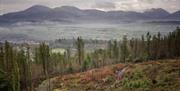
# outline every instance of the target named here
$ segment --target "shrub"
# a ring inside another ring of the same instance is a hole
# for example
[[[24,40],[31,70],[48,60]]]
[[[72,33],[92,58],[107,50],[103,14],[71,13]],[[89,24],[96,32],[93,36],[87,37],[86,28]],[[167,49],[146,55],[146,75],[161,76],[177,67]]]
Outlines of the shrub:
[[[123,88],[132,90],[137,89],[144,89],[142,90],[147,91],[149,89],[150,81],[149,80],[144,73],[140,68],[135,68],[135,69],[125,76],[126,77],[122,80],[122,84]]]

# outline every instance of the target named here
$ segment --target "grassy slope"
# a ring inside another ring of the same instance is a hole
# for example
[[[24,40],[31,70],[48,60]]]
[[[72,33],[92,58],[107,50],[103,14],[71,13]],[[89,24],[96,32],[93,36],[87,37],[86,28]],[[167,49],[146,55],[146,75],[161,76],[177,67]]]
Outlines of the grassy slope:
[[[133,91],[178,91],[180,88],[180,59],[173,59],[169,60],[161,60],[145,62],[143,63],[129,64],[128,68],[125,73],[123,80],[119,81],[116,80],[116,76],[115,71],[120,68],[121,68],[126,64],[120,64],[108,66],[96,69],[93,69],[85,72],[72,74],[57,77],[54,81],[54,91]]]

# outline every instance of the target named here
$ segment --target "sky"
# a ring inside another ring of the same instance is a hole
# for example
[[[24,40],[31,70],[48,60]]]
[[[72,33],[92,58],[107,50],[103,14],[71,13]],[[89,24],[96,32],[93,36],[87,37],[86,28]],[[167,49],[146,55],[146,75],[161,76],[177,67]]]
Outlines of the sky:
[[[133,11],[142,12],[142,11],[153,8],[162,8],[172,13],[173,12],[180,10],[180,0],[0,0],[0,14],[4,14],[10,12],[14,12],[23,10],[28,8],[34,5],[44,5],[52,8],[56,7],[65,6],[63,5],[74,6],[83,9],[97,9],[107,11],[112,10],[116,10]]]

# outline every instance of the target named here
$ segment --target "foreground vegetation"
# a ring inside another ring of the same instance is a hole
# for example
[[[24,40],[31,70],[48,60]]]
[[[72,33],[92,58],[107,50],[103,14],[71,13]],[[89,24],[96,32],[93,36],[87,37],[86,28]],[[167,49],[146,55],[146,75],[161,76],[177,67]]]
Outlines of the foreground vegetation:
[[[95,51],[90,53],[86,53],[84,48],[85,44],[82,38],[78,37],[74,44],[75,44],[76,48],[76,54],[72,56],[69,48],[63,53],[55,53],[51,52],[51,48],[45,43],[41,43],[38,47],[34,48],[30,48],[28,44],[24,45],[19,48],[14,47],[12,44],[6,41],[5,43],[1,45],[0,50],[0,90],[5,91],[23,91],[21,90],[29,91],[33,91],[35,87],[40,82],[44,79],[48,79],[53,76],[63,74],[79,72],[82,72],[90,69],[97,68],[107,65],[120,63],[124,63],[131,62],[131,63],[148,61],[149,60],[162,59],[180,57],[180,30],[178,27],[176,30],[168,34],[163,36],[159,33],[153,36],[148,32],[145,36],[143,35],[141,39],[136,38],[128,39],[125,35],[121,41],[112,40],[107,44],[107,48],[95,50]],[[123,80],[123,85],[122,87],[130,89],[136,87],[141,89],[142,88],[148,90],[150,84],[149,79],[145,77],[143,69],[139,68],[137,75],[141,77],[133,77],[127,78]],[[166,86],[165,84],[161,87]],[[165,74],[167,73],[162,73]],[[124,88],[119,88],[122,89]]]
[[[122,81],[117,80],[115,71],[120,68],[124,67],[127,64],[121,64],[111,65],[100,68],[90,70],[86,72],[71,74],[60,76],[53,79],[54,90],[52,91],[178,91],[180,88],[180,60],[179,58],[177,59],[155,60],[156,61],[138,63],[134,64],[135,63],[126,63],[129,65],[128,68],[125,73],[124,77]]]

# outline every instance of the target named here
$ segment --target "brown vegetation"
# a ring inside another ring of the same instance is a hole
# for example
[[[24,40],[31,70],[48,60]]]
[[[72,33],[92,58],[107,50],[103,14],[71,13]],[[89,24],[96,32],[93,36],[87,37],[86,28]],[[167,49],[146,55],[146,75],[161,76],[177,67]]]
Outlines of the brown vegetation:
[[[159,90],[171,91],[170,89],[175,89],[172,91],[177,91],[179,89],[180,83],[180,72],[178,72],[180,69],[180,59],[169,59],[167,60],[162,60],[152,61],[135,64],[129,64],[128,68],[125,73],[123,80],[119,81],[116,79],[116,75],[115,70],[121,69],[126,65],[124,64],[120,64],[102,67],[102,68],[93,69],[86,72],[64,75],[57,78],[54,83],[55,88],[54,86],[55,91],[73,91],[73,89],[77,89],[79,91],[128,91],[130,90],[141,91],[147,90],[152,91],[161,91]],[[136,86],[134,82],[134,81],[138,81],[138,82],[142,83],[142,85]],[[147,85],[143,85],[144,81],[148,79]],[[136,78],[137,80],[130,81],[133,79],[129,79],[129,77]],[[127,83],[124,81],[128,79],[129,82]],[[130,86],[127,84],[130,83],[133,85],[129,87]],[[138,76],[140,76],[140,80],[138,80]],[[142,76],[146,77],[145,78],[141,77]],[[170,79],[166,81],[165,79]],[[167,75],[167,77],[163,77]]]

